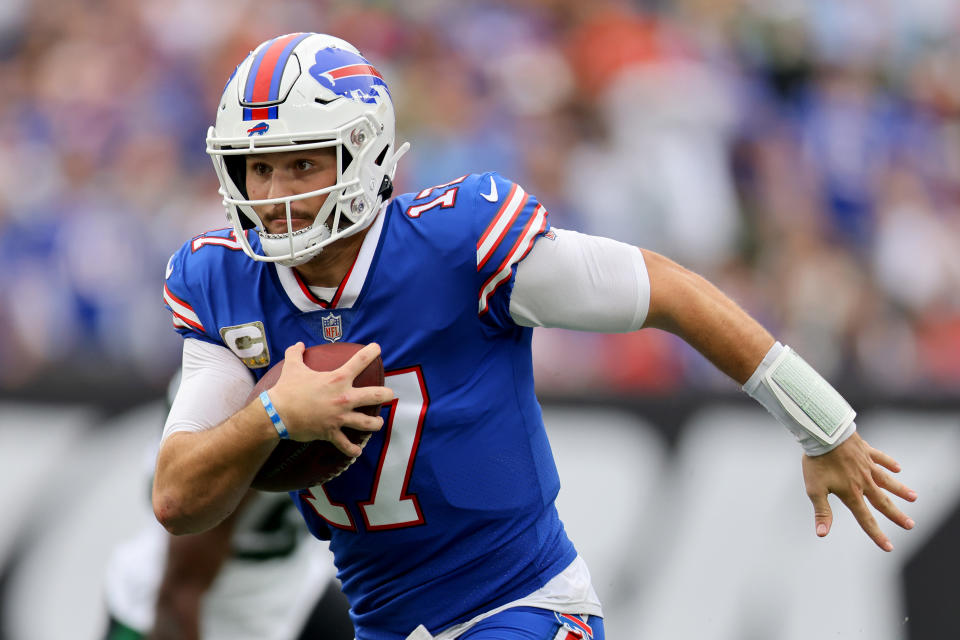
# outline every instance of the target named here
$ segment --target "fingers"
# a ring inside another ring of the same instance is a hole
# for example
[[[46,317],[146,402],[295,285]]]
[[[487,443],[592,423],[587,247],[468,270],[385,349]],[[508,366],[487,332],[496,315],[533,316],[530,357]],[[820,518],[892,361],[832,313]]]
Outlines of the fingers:
[[[888,492],[909,502],[915,501],[917,497],[916,492],[876,466],[871,473],[876,487],[864,492],[871,504],[887,518],[902,528],[909,530],[915,526],[915,522],[899,509],[884,491]],[[871,449],[871,458],[876,464],[894,472],[899,472],[901,467],[898,462],[888,455],[876,449]]]
[[[893,544],[880,528],[878,524],[863,500],[861,496],[848,494],[841,495],[837,494],[851,512],[864,531],[881,549],[888,552],[893,550]]]
[[[346,362],[339,369],[348,376],[351,381],[355,379],[362,371],[380,355],[381,351],[380,346],[376,343],[371,343],[366,345],[358,351]]]
[[[298,342],[288,347],[285,351],[284,362],[289,362],[292,360],[295,362],[303,363],[303,354],[305,350],[305,344],[302,342]]]
[[[815,507],[817,536],[826,535],[830,528],[829,507],[827,501],[828,494],[834,493],[851,512],[861,527],[877,546],[886,551],[893,551],[893,544],[880,528],[870,507],[875,509],[892,522],[905,529],[912,529],[916,524],[897,507],[892,497],[896,496],[910,502],[917,500],[917,493],[891,475],[900,471],[901,466],[895,459],[855,436],[824,456],[805,457],[803,467],[807,493]]]
[[[358,387],[351,389],[348,393],[349,403],[352,408],[363,407],[375,405],[382,405],[389,402],[394,399],[394,392],[389,387]]]
[[[363,414],[353,413],[345,416],[342,427],[349,427],[352,431],[366,432],[359,443],[346,434],[342,428],[335,430],[329,441],[343,453],[354,458],[360,455],[371,433],[377,431],[383,426],[384,422],[380,416],[373,417]]]
[[[901,468],[900,464],[893,458],[887,454],[877,449],[870,447],[870,456],[873,461],[878,464],[893,472],[899,472]]]
[[[827,493],[820,494],[808,495],[814,507],[815,523],[815,529],[817,537],[823,537],[828,534],[832,525],[832,511],[829,505]]]
[[[339,450],[346,455],[354,459],[362,454],[362,448],[360,445],[353,443],[341,430],[337,430],[330,439],[330,442]]]
[[[914,522],[894,505],[891,499],[880,489],[878,488],[865,492],[865,495],[874,508],[900,527],[908,530],[913,528]]]
[[[909,502],[914,502],[917,498],[917,493],[898,480],[879,470],[874,470],[873,474],[874,482],[881,488]]]
[[[371,416],[357,412],[353,412],[344,415],[341,421],[343,427],[349,427],[358,431],[371,432],[376,432],[383,426],[384,422],[381,416]]]
[[[912,529],[915,525],[914,521],[897,508],[886,491],[899,495],[907,495],[915,499],[917,494],[883,472],[876,471],[875,483],[863,489],[845,490],[831,489],[850,511],[865,533],[884,551],[890,552],[895,548],[887,535],[883,532],[863,498],[865,497],[873,507],[891,521],[905,529]],[[824,535],[820,522],[820,510],[824,508],[829,511],[826,495],[811,497],[817,512],[817,535]],[[825,531],[829,531],[828,523]]]

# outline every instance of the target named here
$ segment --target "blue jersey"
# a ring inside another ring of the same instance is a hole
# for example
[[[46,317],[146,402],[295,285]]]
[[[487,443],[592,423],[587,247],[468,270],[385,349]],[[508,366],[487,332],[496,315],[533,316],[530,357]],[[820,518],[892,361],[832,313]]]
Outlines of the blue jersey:
[[[164,295],[180,334],[228,346],[259,377],[297,340],[312,345],[333,341],[381,344],[387,384],[397,396],[383,411],[386,426],[372,437],[359,458],[344,474],[326,484],[292,494],[311,531],[320,537],[329,531],[343,589],[350,601],[358,639],[401,639],[421,623],[434,632],[534,592],[571,563],[576,555],[553,506],[560,483],[534,391],[530,343],[533,330],[518,326],[508,314],[516,265],[539,238],[550,234],[546,210],[517,185],[491,173],[462,177],[447,184],[394,198],[374,222],[353,267],[329,302],[317,298],[292,269],[247,258],[229,230],[210,232],[191,240],[170,259]],[[249,232],[252,245],[258,249],[256,233]]]

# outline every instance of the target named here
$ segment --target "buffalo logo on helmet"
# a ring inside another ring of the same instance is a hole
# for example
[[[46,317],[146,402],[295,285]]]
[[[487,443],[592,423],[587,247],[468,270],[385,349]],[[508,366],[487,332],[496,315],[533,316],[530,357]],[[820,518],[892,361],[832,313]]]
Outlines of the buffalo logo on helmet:
[[[262,122],[248,129],[247,128],[248,137],[251,137],[255,135],[264,135],[269,129],[269,124],[266,122]]]
[[[389,96],[389,89],[380,73],[362,57],[341,49],[327,48],[316,52],[315,64],[309,68],[310,75],[323,86],[338,95],[354,100],[374,105],[385,94]]]

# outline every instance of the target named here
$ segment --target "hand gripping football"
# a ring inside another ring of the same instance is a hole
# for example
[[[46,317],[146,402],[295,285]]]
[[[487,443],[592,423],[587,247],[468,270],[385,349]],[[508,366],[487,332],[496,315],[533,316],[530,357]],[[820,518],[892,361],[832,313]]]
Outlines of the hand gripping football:
[[[279,492],[293,491],[325,483],[344,472],[356,459],[346,455],[328,441],[320,440],[305,442],[290,440],[281,440],[255,476],[251,485],[255,490]],[[341,366],[364,346],[352,343],[331,343],[306,348],[303,354],[304,364],[316,371],[331,371]],[[382,359],[378,357],[353,380],[356,387],[384,385],[384,372]],[[272,387],[278,381],[283,365],[282,359],[267,371],[255,386],[247,401],[252,402],[263,391]],[[351,441],[364,447],[371,434],[344,427],[343,431]],[[357,409],[371,416],[379,414],[382,405],[372,405]]]

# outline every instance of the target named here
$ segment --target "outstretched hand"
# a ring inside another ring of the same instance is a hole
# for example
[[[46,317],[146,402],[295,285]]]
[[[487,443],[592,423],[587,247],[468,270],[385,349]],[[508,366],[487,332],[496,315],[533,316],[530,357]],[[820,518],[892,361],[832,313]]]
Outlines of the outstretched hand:
[[[880,548],[886,551],[893,551],[893,544],[881,529],[864,500],[864,496],[873,507],[897,525],[908,530],[914,528],[914,521],[899,510],[888,494],[892,494],[910,502],[916,501],[917,493],[891,476],[887,471],[896,473],[901,470],[899,463],[888,455],[872,447],[856,433],[829,453],[814,457],[804,455],[802,465],[807,494],[814,506],[816,533],[821,538],[829,533],[833,518],[827,495],[833,493],[850,509],[860,526]]]
[[[303,362],[304,344],[300,341],[286,350],[281,375],[270,392],[272,402],[287,427],[291,439],[299,441],[327,440],[348,456],[355,457],[360,455],[362,448],[350,440],[342,430],[344,426],[361,431],[374,432],[381,428],[384,420],[379,416],[371,416],[356,410],[360,407],[387,403],[395,397],[391,389],[382,386],[353,387],[353,381],[380,353],[379,345],[372,343],[365,346],[340,367],[330,372],[316,372]]]

